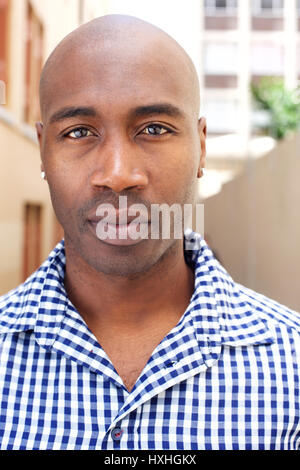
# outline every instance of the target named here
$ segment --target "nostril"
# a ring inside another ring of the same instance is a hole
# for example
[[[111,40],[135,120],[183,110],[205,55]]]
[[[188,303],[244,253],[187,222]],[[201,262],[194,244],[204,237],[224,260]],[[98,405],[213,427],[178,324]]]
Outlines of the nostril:
[[[136,189],[143,189],[148,183],[148,178],[145,173],[141,172],[137,173],[136,172],[122,171],[109,171],[96,171],[92,174],[91,179],[91,185],[94,187],[99,188],[101,187],[110,189],[116,193],[119,193],[125,190]]]

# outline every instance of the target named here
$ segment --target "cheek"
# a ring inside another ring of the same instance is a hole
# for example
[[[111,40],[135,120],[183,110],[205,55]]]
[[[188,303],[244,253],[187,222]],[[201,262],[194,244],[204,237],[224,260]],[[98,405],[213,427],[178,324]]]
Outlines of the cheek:
[[[68,198],[65,190],[61,186],[57,180],[54,184],[52,180],[48,181],[49,186],[49,190],[53,208],[57,218],[60,223],[64,228],[66,218],[65,214],[71,210],[68,203]]]
[[[160,187],[168,193],[173,195],[173,200],[178,198],[178,202],[186,200],[187,192],[190,195],[195,189],[197,185],[197,176],[199,161],[199,157],[197,153],[197,149],[193,146],[187,144],[173,151],[172,156],[165,164],[158,168],[156,177],[158,182],[160,180]]]
[[[73,214],[75,214],[76,207],[78,194],[80,194],[80,191],[76,190],[76,182],[74,179],[70,179],[64,172],[52,172],[48,178],[48,182],[50,195],[54,211],[58,220],[64,228],[70,224],[73,218]]]
[[[44,164],[46,174],[50,193],[54,208],[55,211],[64,211],[71,210],[76,204],[78,197],[82,192],[80,185],[82,182],[78,175],[82,175],[82,171],[71,167],[69,160],[59,152],[56,152],[54,147],[50,151],[47,152],[47,158]]]

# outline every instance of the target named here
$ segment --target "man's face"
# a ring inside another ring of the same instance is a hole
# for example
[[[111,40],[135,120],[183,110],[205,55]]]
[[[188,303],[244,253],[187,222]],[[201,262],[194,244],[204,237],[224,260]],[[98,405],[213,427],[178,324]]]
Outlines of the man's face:
[[[150,226],[148,238],[137,240],[133,243],[120,242],[112,243],[98,238],[96,230],[96,211],[100,204],[109,203],[118,208],[120,195],[127,196],[127,205],[142,203],[148,210],[148,221],[152,204],[185,204],[194,202],[199,166],[204,163],[204,122],[199,124],[185,80],[185,73],[178,73],[178,65],[166,56],[148,54],[143,50],[127,51],[126,46],[115,48],[104,43],[100,52],[92,47],[69,55],[65,63],[57,68],[57,78],[44,116],[43,127],[37,126],[41,150],[43,168],[46,174],[54,210],[64,230],[66,247],[81,256],[88,265],[101,272],[108,274],[128,275],[146,271],[176,244],[182,245],[182,241],[171,239],[151,239]]]

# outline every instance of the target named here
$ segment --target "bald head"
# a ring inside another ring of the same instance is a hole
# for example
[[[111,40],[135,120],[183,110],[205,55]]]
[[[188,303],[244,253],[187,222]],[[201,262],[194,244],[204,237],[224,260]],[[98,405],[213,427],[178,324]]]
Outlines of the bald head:
[[[118,204],[116,197],[123,195],[129,196],[128,207],[133,203],[142,204],[149,209],[152,204],[183,205],[195,202],[198,178],[202,177],[202,169],[205,165],[205,144],[206,126],[205,119],[199,119],[199,93],[197,75],[191,60],[180,46],[168,35],[159,29],[141,20],[125,16],[114,15],[99,18],[82,26],[70,34],[57,46],[44,67],[40,88],[43,124],[37,122],[36,127],[41,151],[42,169],[46,176],[55,213],[65,232],[66,256],[82,257],[89,266],[102,273],[125,276],[145,272],[166,256],[173,256],[175,248],[182,255],[182,241],[171,238],[136,242],[125,249],[114,249],[112,244],[99,243],[91,217],[91,212],[101,203]]]
[[[112,65],[112,73],[116,75],[119,64],[119,73],[126,77],[126,72],[130,71],[145,73],[140,66],[144,62],[160,70],[162,74],[160,80],[169,80],[170,88],[175,81],[178,87],[180,83],[186,102],[191,106],[192,110],[198,117],[199,111],[199,85],[196,70],[191,60],[182,47],[172,38],[162,30],[140,19],[122,15],[108,15],[93,20],[79,27],[63,39],[49,57],[43,69],[40,82],[40,100],[42,120],[47,119],[48,111],[53,101],[59,99],[61,89],[63,94],[77,85],[77,76],[84,70],[89,71],[97,64],[99,72],[107,66],[110,61]],[[87,72],[88,80],[90,76]]]

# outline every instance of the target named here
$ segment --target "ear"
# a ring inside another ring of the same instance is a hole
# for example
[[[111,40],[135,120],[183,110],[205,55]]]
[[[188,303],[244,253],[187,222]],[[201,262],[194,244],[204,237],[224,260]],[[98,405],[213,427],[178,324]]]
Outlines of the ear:
[[[201,152],[199,166],[198,170],[197,177],[200,178],[203,176],[203,168],[205,168],[206,162],[206,144],[207,130],[206,119],[202,117],[202,118],[199,119],[198,124],[198,131],[199,135]]]
[[[43,127],[43,123],[41,122],[36,122],[35,125],[37,136],[38,141],[40,150],[41,160],[42,158],[42,145]],[[41,162],[41,171],[44,171],[43,162]]]
[[[37,136],[40,148],[41,149],[42,138],[43,132],[43,123],[41,122],[36,122],[35,125]]]

